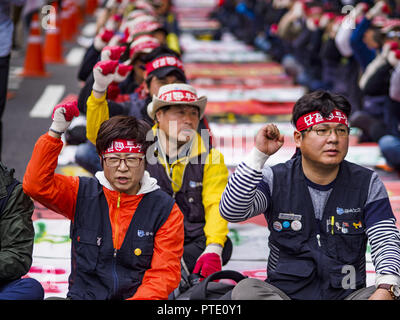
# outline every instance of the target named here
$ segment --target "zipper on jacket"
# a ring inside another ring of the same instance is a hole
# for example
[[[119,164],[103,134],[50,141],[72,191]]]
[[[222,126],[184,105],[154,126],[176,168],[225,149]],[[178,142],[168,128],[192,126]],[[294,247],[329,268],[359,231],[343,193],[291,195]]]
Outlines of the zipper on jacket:
[[[113,280],[113,295],[115,296],[117,295],[118,285],[118,277],[116,267],[117,251],[118,251],[115,247],[114,249],[112,262],[112,266]]]
[[[116,212],[114,216],[114,224],[115,228],[114,233],[115,244],[115,248],[119,248],[119,226],[118,219],[120,211],[120,205],[121,197],[121,193],[118,193],[118,197],[117,202]]]
[[[112,263],[113,282],[114,284],[113,288],[114,296],[117,294],[118,286],[118,277],[116,267],[118,247],[119,226],[118,221],[119,213],[120,209],[121,193],[118,193],[117,206],[116,212],[114,216],[114,223],[115,229],[114,234],[115,244],[116,244],[114,249]]]

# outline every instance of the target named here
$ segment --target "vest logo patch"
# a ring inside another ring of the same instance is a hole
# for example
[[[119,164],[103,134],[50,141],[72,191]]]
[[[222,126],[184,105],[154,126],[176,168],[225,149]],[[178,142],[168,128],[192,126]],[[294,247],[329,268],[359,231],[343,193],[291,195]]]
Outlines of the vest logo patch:
[[[137,234],[139,237],[152,236],[153,236],[153,232],[146,231],[138,229]]]
[[[336,209],[336,213],[339,215],[350,213],[349,214],[355,213],[359,213],[361,212],[361,208],[352,208],[346,209],[337,207]]]
[[[202,182],[190,181],[189,180],[189,185],[191,188],[202,187]]]

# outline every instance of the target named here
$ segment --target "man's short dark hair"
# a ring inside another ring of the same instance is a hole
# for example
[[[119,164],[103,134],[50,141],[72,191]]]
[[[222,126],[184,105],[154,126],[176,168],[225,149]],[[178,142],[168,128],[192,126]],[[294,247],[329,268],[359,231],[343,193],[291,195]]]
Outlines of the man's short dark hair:
[[[318,90],[313,92],[306,94],[299,99],[295,104],[293,108],[291,121],[294,126],[296,126],[296,123],[299,118],[304,115],[314,111],[319,111],[323,117],[328,117],[334,109],[338,109],[342,111],[348,118],[351,112],[351,105],[347,99],[341,95],[328,92],[329,91]]]
[[[146,141],[146,136],[148,132],[152,127],[143,120],[139,120],[133,116],[119,115],[110,118],[102,123],[99,129],[96,141],[96,149],[98,154],[101,155],[103,151],[109,148],[114,140],[119,139],[134,139],[138,143],[143,145],[142,151],[143,150],[145,154],[152,141]]]

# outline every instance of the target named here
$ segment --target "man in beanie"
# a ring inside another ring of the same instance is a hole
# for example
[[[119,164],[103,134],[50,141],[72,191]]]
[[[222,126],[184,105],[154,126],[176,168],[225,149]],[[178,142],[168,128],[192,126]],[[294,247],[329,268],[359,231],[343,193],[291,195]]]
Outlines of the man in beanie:
[[[183,216],[174,200],[159,188],[155,179],[150,177],[146,169],[146,151],[150,144],[145,140],[149,126],[144,122],[130,116],[116,116],[102,123],[96,142],[96,148],[104,171],[98,172],[94,178],[67,176],[54,173],[63,144],[60,138],[70,124],[72,119],[79,114],[76,104],[66,103],[56,106],[53,112],[53,121],[48,133],[40,137],[36,144],[24,177],[23,188],[27,194],[47,207],[71,220],[71,270],[67,298],[77,300],[167,299],[170,294],[180,282],[180,261],[183,250]]]
[[[268,124],[260,129],[255,138],[255,147],[232,175],[222,197],[220,208],[222,216],[230,222],[238,222],[260,214],[265,215],[270,233],[268,243],[270,250],[268,260],[266,281],[247,279],[240,282],[232,292],[232,299],[298,299],[366,299],[387,300],[400,298],[400,237],[385,187],[375,172],[345,160],[349,143],[349,131],[348,118],[352,107],[344,97],[323,91],[316,91],[305,95],[297,101],[293,109],[292,122],[295,127],[294,140],[299,151],[290,161],[270,167],[264,163],[283,146],[284,140],[275,124]],[[365,259],[367,239],[370,243],[372,259],[376,272],[375,286],[366,287],[366,263]]]

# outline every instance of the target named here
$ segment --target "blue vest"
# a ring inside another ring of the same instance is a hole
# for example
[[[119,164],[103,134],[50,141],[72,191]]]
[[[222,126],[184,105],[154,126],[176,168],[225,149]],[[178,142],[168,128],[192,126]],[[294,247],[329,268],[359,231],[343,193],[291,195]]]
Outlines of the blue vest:
[[[176,202],[184,216],[185,244],[192,242],[195,239],[199,237],[204,236],[205,214],[202,198],[204,169],[204,159],[202,160],[201,156],[195,159],[197,163],[192,163],[189,161],[185,168],[182,185],[179,191],[175,195],[171,185],[171,181],[167,175],[163,166],[158,161],[155,165],[147,164],[146,170],[149,172],[152,177],[156,178],[162,190],[175,198]],[[206,154],[203,154],[203,159]]]
[[[166,222],[175,201],[160,189],[144,195],[137,208],[129,226],[120,250],[113,249],[112,232],[107,201],[100,183],[95,178],[80,177],[79,188],[74,220],[71,224],[71,273],[69,279],[69,287],[68,298],[84,300],[93,299],[103,300],[114,299],[126,299],[132,296],[141,284],[145,271],[150,268],[153,254],[154,238],[158,230]]]
[[[268,222],[270,232],[269,243],[279,249],[279,254],[274,269],[269,262],[267,269],[268,277],[266,281],[279,288],[293,299],[343,299],[357,289],[365,287],[366,283],[365,258],[367,240],[364,227],[364,214],[363,209],[367,199],[372,171],[346,161],[342,162],[332,191],[326,204],[321,221],[316,219],[311,198],[301,165],[301,157],[296,157],[283,164],[279,164],[272,167],[274,177],[273,182],[272,201],[265,215]]]

